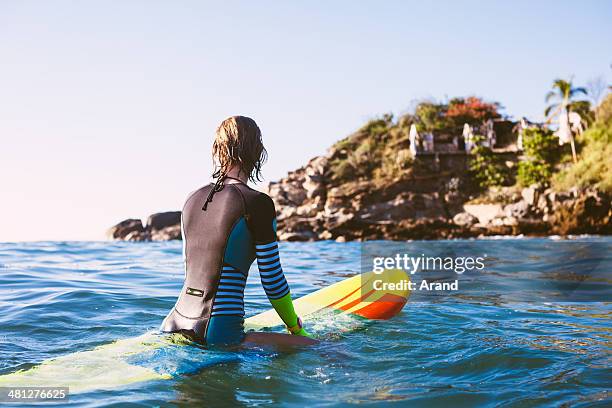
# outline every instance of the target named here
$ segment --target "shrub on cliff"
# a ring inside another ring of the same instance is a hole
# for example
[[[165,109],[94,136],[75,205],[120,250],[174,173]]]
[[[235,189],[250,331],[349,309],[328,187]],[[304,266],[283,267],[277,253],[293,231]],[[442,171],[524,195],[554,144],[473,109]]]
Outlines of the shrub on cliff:
[[[428,102],[420,102],[415,109],[415,116],[417,120],[417,129],[419,132],[428,131],[434,131],[443,130],[452,127],[453,124],[447,119],[446,114],[448,106],[444,104],[440,104]]]
[[[536,184],[548,185],[552,174],[553,166],[545,162],[537,160],[527,160],[519,163],[518,167],[517,178],[521,186],[528,186]]]
[[[337,182],[342,182],[362,178],[374,180],[379,182],[396,178],[410,167],[411,161],[408,149],[408,132],[411,121],[403,117],[395,122],[392,114],[386,114],[381,117],[371,120],[356,132],[348,137],[336,143],[333,147],[333,153],[330,163],[331,178]]]
[[[371,120],[366,123],[360,130],[360,131],[368,134],[374,136],[378,135],[382,135],[388,132],[390,128],[394,126],[393,119],[393,114],[387,113],[382,115],[382,117]]]
[[[528,186],[534,184],[548,185],[553,172],[555,163],[559,160],[560,156],[558,142],[552,131],[548,129],[531,128],[524,131],[523,144],[525,159],[518,164],[518,168],[517,179],[522,186]]]
[[[472,154],[469,160],[469,169],[471,177],[475,180],[479,187],[485,189],[489,187],[507,185],[510,179],[510,174],[508,169],[500,158],[494,155],[490,148],[481,144],[484,139],[481,135],[475,138],[477,145],[472,151]]]
[[[404,174],[408,174],[408,172],[411,168],[413,164],[413,159],[409,149],[402,149],[394,152],[392,149],[386,149],[387,151],[383,155],[380,167],[376,168],[373,173],[375,181],[379,183],[388,180],[400,177]]]

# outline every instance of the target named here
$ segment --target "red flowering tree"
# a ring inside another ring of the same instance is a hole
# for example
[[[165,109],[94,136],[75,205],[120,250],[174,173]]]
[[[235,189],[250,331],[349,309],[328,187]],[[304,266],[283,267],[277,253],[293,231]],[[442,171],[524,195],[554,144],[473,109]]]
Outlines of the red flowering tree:
[[[491,103],[483,101],[482,99],[474,96],[472,96],[465,98],[455,98],[450,101],[446,113],[446,117],[457,125],[455,126],[461,126],[465,123],[472,125],[479,124],[486,120],[498,118],[501,116],[498,111],[500,107],[499,103]]]

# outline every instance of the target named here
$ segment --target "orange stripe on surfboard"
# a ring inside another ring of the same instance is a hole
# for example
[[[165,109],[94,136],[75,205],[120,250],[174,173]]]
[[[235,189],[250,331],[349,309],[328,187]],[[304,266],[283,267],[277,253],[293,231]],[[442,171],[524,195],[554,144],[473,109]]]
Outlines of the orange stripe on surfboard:
[[[375,292],[375,290],[373,289],[358,299],[341,306],[340,307],[341,310],[346,311],[359,304],[365,299]]]
[[[324,307],[328,308],[332,307],[355,294],[357,292],[363,289],[372,279],[369,279],[362,285],[358,288],[336,301]],[[364,297],[362,296],[357,302],[357,303],[361,301]],[[343,309],[341,310],[346,310],[345,306],[339,308]],[[350,304],[354,305],[356,303],[352,302]],[[367,295],[371,294],[371,292]]]
[[[351,312],[368,319],[388,319],[394,316],[402,310],[407,301],[407,298],[392,294],[384,294],[381,298],[374,302],[366,304],[363,308]]]

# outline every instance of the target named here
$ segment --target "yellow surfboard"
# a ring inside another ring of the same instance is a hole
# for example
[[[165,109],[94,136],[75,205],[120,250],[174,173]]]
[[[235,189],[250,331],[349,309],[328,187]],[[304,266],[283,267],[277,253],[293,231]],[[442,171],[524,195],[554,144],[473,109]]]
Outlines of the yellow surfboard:
[[[310,316],[326,309],[333,309],[338,311],[342,314],[351,314],[374,320],[383,320],[392,317],[401,311],[406,302],[409,295],[408,284],[409,278],[404,270],[387,270],[380,274],[370,272],[351,277],[304,296],[294,302],[295,312],[305,320]],[[282,325],[283,323],[277,313],[272,309],[245,320],[245,328],[254,330]],[[395,289],[389,289],[392,285]]]
[[[69,387],[70,393],[84,392],[103,389],[110,389],[144,381],[170,379],[188,371],[184,370],[169,371],[160,369],[154,365],[138,363],[143,355],[150,359],[173,359],[179,350],[185,354],[185,346],[189,344],[181,335],[166,335],[155,332],[149,332],[140,336],[120,340],[85,351],[78,352],[47,360],[32,368],[0,376],[0,387]],[[353,276],[298,299],[293,303],[297,313],[306,323],[326,311],[334,311],[333,316],[341,315],[360,316],[366,319],[389,319],[401,311],[410,295],[406,285],[410,278],[404,271],[392,270],[381,274],[369,273]],[[245,319],[245,330],[259,330],[276,327],[284,324],[273,309]],[[187,352],[189,359],[189,369],[200,369],[221,361],[212,357],[214,352],[201,348],[191,347]]]

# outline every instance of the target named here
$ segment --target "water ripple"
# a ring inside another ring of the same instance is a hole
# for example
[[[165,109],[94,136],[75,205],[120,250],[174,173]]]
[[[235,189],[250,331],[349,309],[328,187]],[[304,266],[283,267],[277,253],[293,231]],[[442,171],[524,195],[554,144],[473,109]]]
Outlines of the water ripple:
[[[574,405],[610,402],[608,392],[612,385],[611,354],[610,253],[598,249],[611,247],[612,239],[587,237],[575,240],[575,250],[569,252],[562,242],[546,239],[415,242],[407,243],[414,252],[451,249],[459,251],[470,244],[487,253],[489,264],[485,274],[473,278],[465,291],[438,298],[414,296],[402,314],[389,321],[365,323],[356,320],[311,322],[311,329],[329,341],[305,351],[281,354],[256,349],[171,382],[152,382],[133,385],[121,390],[98,392],[74,396],[72,404],[86,406],[133,404],[144,406],[160,405],[271,406],[340,406],[356,404],[378,405],[394,403],[400,406],[496,406],[503,400],[506,406]],[[134,336],[156,328],[174,303],[183,277],[180,243],[68,242],[0,243],[0,373],[28,367],[44,359],[86,349],[121,338]],[[360,243],[281,243],[282,261],[294,294],[300,296],[360,271]],[[246,289],[246,312],[251,315],[270,307],[253,268]],[[182,359],[203,358],[186,352]],[[172,364],[172,359],[158,360],[158,364]],[[558,294],[571,293],[573,301]]]

